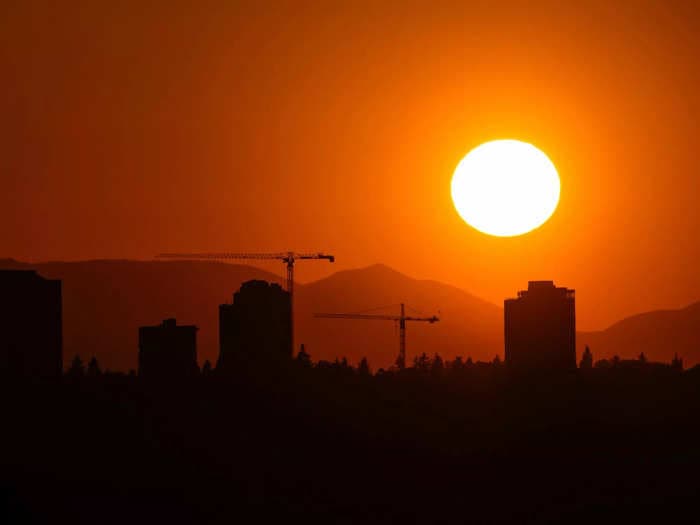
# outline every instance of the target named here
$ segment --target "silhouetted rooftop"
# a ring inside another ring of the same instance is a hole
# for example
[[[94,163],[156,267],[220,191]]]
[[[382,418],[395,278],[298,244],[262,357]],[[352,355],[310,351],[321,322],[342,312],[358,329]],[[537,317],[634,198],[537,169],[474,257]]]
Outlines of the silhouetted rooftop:
[[[517,301],[517,299],[525,297],[531,294],[537,295],[538,296],[542,294],[550,295],[554,294],[573,298],[575,294],[575,290],[564,287],[556,287],[553,280],[539,280],[535,281],[528,281],[528,290],[522,290],[517,292],[517,298],[506,299],[506,302],[513,301]]]
[[[528,290],[540,289],[549,288],[555,288],[554,282],[551,280],[544,280],[540,281],[528,281]]]

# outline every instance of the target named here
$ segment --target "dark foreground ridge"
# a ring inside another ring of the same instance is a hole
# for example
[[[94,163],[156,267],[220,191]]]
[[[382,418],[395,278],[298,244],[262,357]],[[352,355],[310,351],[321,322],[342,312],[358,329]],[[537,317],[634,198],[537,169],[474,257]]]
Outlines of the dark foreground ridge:
[[[621,363],[548,376],[516,378],[501,363],[444,363],[422,358],[406,370],[369,375],[366,368],[352,369],[342,362],[311,365],[302,356],[288,369],[223,376],[208,372],[179,382],[150,382],[135,376],[101,373],[94,364],[83,375],[74,370],[54,385],[2,387],[0,401],[3,424],[0,440],[2,513],[13,523],[271,523],[295,519],[308,523],[465,523],[469,522],[552,523],[600,523],[671,522],[680,516],[693,516],[700,461],[698,411],[700,407],[700,373],[659,365]]]

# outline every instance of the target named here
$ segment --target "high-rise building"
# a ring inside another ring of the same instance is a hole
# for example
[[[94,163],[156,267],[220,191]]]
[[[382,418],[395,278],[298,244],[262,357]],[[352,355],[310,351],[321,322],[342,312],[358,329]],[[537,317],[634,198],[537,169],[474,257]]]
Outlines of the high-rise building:
[[[178,378],[194,376],[200,371],[197,364],[196,341],[197,327],[192,325],[177,325],[176,319],[166,319],[160,325],[139,327],[139,375],[148,378]]]
[[[288,363],[292,356],[292,347],[291,306],[289,293],[276,284],[260,280],[251,280],[242,284],[240,290],[234,294],[232,304],[219,305],[219,318],[220,351],[217,369],[224,371],[242,368],[274,367]]]
[[[59,377],[62,372],[62,289],[60,280],[48,280],[30,270],[0,270],[0,376],[11,380],[44,379]]]
[[[518,297],[504,300],[505,359],[507,364],[516,369],[576,369],[576,351],[575,294],[574,290],[555,286],[553,281],[529,281],[527,291],[518,291]]]

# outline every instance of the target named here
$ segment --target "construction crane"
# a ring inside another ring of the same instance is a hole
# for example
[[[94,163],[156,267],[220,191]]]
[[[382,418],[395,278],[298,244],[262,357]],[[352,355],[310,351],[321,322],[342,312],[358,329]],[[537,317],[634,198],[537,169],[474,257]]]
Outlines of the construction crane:
[[[427,322],[432,324],[439,321],[438,316],[424,317],[420,317],[406,316],[403,302],[400,306],[400,315],[384,315],[353,313],[315,313],[314,317],[320,318],[343,319],[376,320],[385,320],[399,322],[399,353],[396,364],[399,369],[404,369],[406,364],[406,321],[412,321]]]
[[[287,272],[287,277],[286,288],[290,298],[290,321],[292,329],[292,352],[294,348],[293,328],[294,324],[293,309],[294,268],[296,260],[308,260],[312,259],[321,260],[327,260],[332,264],[335,260],[335,256],[322,253],[300,253],[289,251],[286,252],[268,253],[231,253],[227,252],[217,253],[163,253],[156,256],[156,258],[167,259],[186,259],[190,260],[194,259],[205,260],[240,260],[244,259],[267,260],[280,260],[286,264]]]

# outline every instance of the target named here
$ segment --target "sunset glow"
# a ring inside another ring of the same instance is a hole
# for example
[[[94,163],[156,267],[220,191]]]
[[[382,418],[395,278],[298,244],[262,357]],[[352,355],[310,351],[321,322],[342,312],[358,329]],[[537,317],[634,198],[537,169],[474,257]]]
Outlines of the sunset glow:
[[[547,156],[533,145],[515,140],[498,140],[485,143],[472,150],[464,157],[455,170],[451,185],[453,202],[460,216],[470,225],[481,232],[496,236],[515,236],[529,232],[545,223],[555,210],[559,201],[560,183],[556,168]]]

